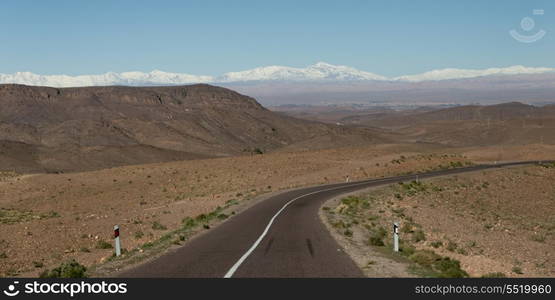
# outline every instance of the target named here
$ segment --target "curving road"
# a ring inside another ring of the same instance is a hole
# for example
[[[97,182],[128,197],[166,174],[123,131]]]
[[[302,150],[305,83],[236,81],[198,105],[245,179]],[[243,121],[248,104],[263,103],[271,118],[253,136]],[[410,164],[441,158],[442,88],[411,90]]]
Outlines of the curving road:
[[[202,278],[245,277],[363,277],[363,274],[347,254],[343,252],[319,219],[318,212],[324,201],[339,195],[366,188],[416,179],[414,175],[402,176],[317,186],[283,192],[256,204],[206,233],[189,241],[183,246],[158,258],[119,273],[118,277],[198,277]],[[483,165],[418,174],[419,179],[483,170],[487,169],[539,163],[538,161],[527,161],[488,165]]]

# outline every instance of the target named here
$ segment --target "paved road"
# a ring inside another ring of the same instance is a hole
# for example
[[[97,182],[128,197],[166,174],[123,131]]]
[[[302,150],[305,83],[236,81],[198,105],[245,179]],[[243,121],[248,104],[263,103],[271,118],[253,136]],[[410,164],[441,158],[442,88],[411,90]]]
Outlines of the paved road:
[[[260,202],[204,234],[187,242],[184,246],[160,257],[120,273],[119,277],[257,277],[363,277],[363,274],[347,254],[339,250],[339,246],[319,219],[318,212],[323,202],[336,196],[362,189],[404,181],[415,180],[415,175],[395,177],[317,186],[287,191]],[[494,165],[482,165],[465,168],[431,172],[417,175],[419,179],[456,174],[487,169],[538,163],[537,161],[505,163]]]

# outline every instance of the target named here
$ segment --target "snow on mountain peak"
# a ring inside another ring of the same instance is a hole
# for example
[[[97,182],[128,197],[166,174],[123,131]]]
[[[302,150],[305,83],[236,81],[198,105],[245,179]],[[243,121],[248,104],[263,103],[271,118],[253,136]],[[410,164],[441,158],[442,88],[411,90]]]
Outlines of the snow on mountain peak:
[[[432,81],[468,78],[497,75],[536,74],[554,72],[555,68],[528,67],[517,65],[503,68],[475,69],[463,69],[449,68],[429,71],[423,73],[389,78],[376,74],[359,70],[352,67],[340,65],[334,65],[324,62],[318,62],[303,68],[272,65],[236,72],[229,72],[217,77],[200,75],[194,75],[182,73],[173,73],[156,70],[147,73],[135,71],[118,73],[114,72],[108,72],[103,74],[70,76],[66,75],[40,75],[29,72],[18,72],[11,74],[0,74],[0,83],[10,83],[58,87],[70,87],[108,85],[173,85],[197,83],[223,83],[257,81],[367,81],[371,80],[388,81],[404,81],[409,82]]]
[[[427,81],[432,81],[454,79],[472,78],[479,77],[497,75],[506,75],[529,74],[537,74],[551,72],[555,71],[555,68],[531,67],[527,67],[519,65],[502,68],[493,68],[478,70],[480,69],[462,69],[450,68],[435,70],[419,74],[400,76],[392,79],[394,80],[414,82]]]
[[[338,66],[323,62],[319,62],[304,68],[298,68],[282,66],[271,66],[263,67],[237,72],[229,72],[218,78],[217,81],[225,82],[246,81],[279,80],[304,81],[329,80],[387,80],[387,78],[379,75],[358,70],[354,68],[345,66]]]

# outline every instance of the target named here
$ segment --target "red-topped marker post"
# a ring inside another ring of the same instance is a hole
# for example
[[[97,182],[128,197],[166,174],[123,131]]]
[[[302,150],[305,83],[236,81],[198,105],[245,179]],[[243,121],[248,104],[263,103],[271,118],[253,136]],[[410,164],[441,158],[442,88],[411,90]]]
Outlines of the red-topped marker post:
[[[117,225],[114,226],[114,230],[115,246],[116,256],[120,256],[121,254],[120,234],[119,230],[119,226]]]

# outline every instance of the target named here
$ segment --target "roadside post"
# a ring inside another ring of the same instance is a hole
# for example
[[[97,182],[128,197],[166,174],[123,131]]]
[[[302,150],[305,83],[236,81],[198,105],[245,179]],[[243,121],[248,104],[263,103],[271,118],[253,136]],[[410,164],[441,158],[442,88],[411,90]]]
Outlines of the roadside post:
[[[399,229],[399,224],[398,222],[394,222],[393,227],[393,232],[394,248],[394,252],[399,252],[399,233],[398,235]]]
[[[119,227],[120,226],[116,225],[114,226],[114,230],[115,246],[116,256],[120,256],[121,254],[121,249]]]

